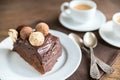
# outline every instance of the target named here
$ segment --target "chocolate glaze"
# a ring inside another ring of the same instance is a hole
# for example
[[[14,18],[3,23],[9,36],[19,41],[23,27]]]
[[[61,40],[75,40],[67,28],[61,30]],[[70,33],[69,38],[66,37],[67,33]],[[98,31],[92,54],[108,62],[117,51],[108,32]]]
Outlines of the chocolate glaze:
[[[14,43],[14,47],[13,50],[17,52],[18,52],[19,55],[30,64],[40,72],[43,74],[46,72],[50,71],[55,64],[58,58],[61,56],[62,52],[62,48],[60,43],[59,38],[56,37],[50,34],[48,34],[45,38],[44,44],[41,46],[32,46],[29,42],[28,40],[22,40],[21,38],[17,38],[19,39],[15,42],[17,43]]]

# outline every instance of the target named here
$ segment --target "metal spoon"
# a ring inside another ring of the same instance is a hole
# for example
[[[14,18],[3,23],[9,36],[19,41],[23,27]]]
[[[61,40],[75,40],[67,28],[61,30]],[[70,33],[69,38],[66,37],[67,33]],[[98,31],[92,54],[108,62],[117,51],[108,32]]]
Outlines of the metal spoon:
[[[114,69],[101,60],[97,57],[95,55],[96,61],[99,66],[104,72],[108,73],[108,74],[113,72],[114,70]],[[70,38],[79,44],[79,45],[82,49],[88,53],[90,53],[89,50],[84,47],[84,44],[82,38],[78,36],[78,35],[74,33],[71,33],[68,35],[69,37]]]
[[[108,65],[98,58],[97,57],[95,58],[97,63],[101,69],[105,72],[109,74],[115,71],[114,70],[114,69]],[[89,32],[85,34],[86,36],[87,38],[88,36],[88,41],[91,41],[89,42],[85,42],[88,44],[84,44],[89,47],[93,47],[94,48],[97,44],[97,39],[95,35],[93,34],[95,33]],[[95,57],[94,53],[93,56]],[[86,39],[86,41],[87,41],[87,40]]]
[[[70,39],[71,38],[73,41],[77,42],[77,43],[82,49],[88,53],[89,53],[89,49],[88,51],[84,46],[84,44],[82,38],[80,38],[77,34],[73,33],[71,33],[68,35]]]
[[[100,74],[100,73],[98,69],[98,65],[97,67],[96,60],[94,54],[93,48],[96,47],[97,43],[97,40],[94,34],[90,32],[89,32],[85,33],[85,34],[83,38],[84,43],[86,47],[90,48],[91,56],[91,61],[90,72],[90,76],[95,79],[99,79],[101,75]]]

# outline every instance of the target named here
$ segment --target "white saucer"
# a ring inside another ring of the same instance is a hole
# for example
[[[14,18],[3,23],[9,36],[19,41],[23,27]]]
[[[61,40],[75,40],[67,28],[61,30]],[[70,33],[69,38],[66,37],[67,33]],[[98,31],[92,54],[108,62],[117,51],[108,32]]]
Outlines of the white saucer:
[[[102,39],[108,43],[119,48],[120,48],[120,37],[119,37],[116,35],[115,34],[112,29],[112,21],[108,21],[107,23],[102,26],[99,30],[99,33]]]
[[[62,12],[59,17],[59,20],[62,25],[67,28],[71,30],[78,31],[91,31],[99,29],[102,25],[103,24],[106,22],[106,17],[105,16],[101,11],[97,10],[96,13],[96,14],[92,21],[88,22],[90,23],[83,24],[76,22],[69,17],[69,16],[64,13],[66,12]],[[70,12],[70,10],[68,9],[64,11]]]
[[[63,47],[62,52],[62,56],[60,57],[55,65],[51,71],[43,75],[42,75],[38,72],[30,65],[24,60],[15,52],[10,50],[13,46],[11,38],[9,37],[4,40],[0,43],[0,65],[1,63],[0,68],[0,80],[63,80],[67,78],[75,72],[79,66],[82,58],[82,55],[81,50],[78,45],[65,34],[61,32],[53,30],[50,30],[50,33],[58,37],[59,38],[61,43]]]

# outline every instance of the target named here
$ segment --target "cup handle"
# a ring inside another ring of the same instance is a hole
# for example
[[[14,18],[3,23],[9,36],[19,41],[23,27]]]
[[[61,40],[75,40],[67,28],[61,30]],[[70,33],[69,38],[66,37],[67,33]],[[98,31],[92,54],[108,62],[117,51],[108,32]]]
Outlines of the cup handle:
[[[61,6],[61,10],[63,13],[64,11],[66,15],[69,15],[70,13],[66,11],[65,10],[69,8],[69,2],[64,2]]]

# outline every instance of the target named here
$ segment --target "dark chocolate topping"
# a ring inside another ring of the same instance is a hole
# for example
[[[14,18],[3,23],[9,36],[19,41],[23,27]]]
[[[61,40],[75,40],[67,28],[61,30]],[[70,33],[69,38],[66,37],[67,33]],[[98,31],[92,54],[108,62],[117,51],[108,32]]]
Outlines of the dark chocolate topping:
[[[60,43],[59,38],[58,38],[54,36],[49,33],[45,38],[45,40],[43,44],[44,45],[38,46],[33,46],[29,43],[28,39],[26,39],[24,40],[19,37],[16,42],[15,44],[14,42],[14,46],[13,50],[17,52],[19,53],[17,54],[21,54],[19,55],[25,59],[25,60],[36,68],[42,73],[44,73],[51,70],[54,65],[56,62],[59,56],[60,57],[62,53],[62,47]]]
[[[49,33],[45,38],[45,40],[42,46],[32,46],[26,38],[26,40],[22,40],[20,37],[14,45],[15,48],[16,44],[18,45],[16,46],[23,44],[27,46],[27,47],[31,49],[31,53],[32,52],[34,53],[32,54],[37,53],[36,55],[38,55],[39,59],[43,62],[47,62],[50,57],[56,54],[54,54],[54,51],[57,51],[59,49],[59,45],[56,49],[56,47],[53,46],[55,46],[57,41],[59,41],[59,39],[58,38],[54,36]],[[57,50],[54,50],[55,49]],[[48,51],[49,51],[49,52],[48,53]]]

